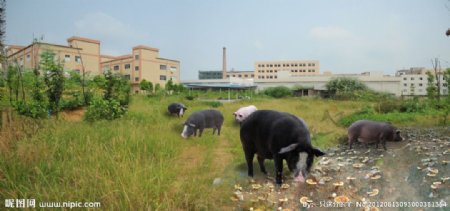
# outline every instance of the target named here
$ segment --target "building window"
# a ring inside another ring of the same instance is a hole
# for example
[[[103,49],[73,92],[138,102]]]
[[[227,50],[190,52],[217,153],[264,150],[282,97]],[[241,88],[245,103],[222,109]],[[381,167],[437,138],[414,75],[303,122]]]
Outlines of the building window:
[[[167,70],[167,65],[160,65],[160,70]]]
[[[160,80],[164,80],[165,81],[166,80],[166,76],[164,75],[160,75]]]
[[[31,58],[31,55],[29,54],[27,54],[26,59],[27,62],[29,62]]]
[[[135,55],[135,60],[139,60],[139,55]]]
[[[243,76],[246,78],[249,76],[246,74]]]
[[[131,65],[129,64],[125,64],[124,67],[126,69],[130,69],[131,67]]]
[[[78,69],[74,69],[76,70],[72,70],[75,72],[79,74],[80,74],[80,70]]]
[[[135,71],[139,71],[139,66],[135,66]]]
[[[119,71],[119,65],[115,65],[113,68],[113,70],[117,71],[118,69]]]
[[[126,80],[130,80],[130,75],[128,74],[126,75],[124,75],[124,77]]]
[[[422,87],[424,85],[421,83],[419,83],[419,86]]]
[[[177,67],[175,66],[171,66],[170,69],[170,71],[176,71],[177,69]]]
[[[139,77],[135,77],[135,82],[139,82]]]
[[[81,57],[79,56],[75,56],[75,62],[77,63],[81,63]]]
[[[65,62],[69,62],[70,60],[70,55],[65,55],[64,60]]]
[[[254,76],[254,74],[251,74],[252,79]]]
[[[242,77],[241,73],[240,75],[239,73],[238,77]]]
[[[411,76],[411,80],[414,80],[413,76],[412,78]]]
[[[407,85],[405,82],[404,84],[405,88]]]
[[[421,78],[420,76],[419,80],[423,80],[422,76]]]

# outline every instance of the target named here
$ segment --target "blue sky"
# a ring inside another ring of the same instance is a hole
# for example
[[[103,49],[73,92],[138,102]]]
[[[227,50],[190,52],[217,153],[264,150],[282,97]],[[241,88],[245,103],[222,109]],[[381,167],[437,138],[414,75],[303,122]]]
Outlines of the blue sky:
[[[445,32],[450,26],[450,0],[316,0],[312,1],[298,0],[169,0],[127,0],[7,0],[6,44],[29,45],[34,37],[44,36],[44,41],[59,44],[66,44],[66,38],[75,35],[101,40],[101,54],[116,55],[130,54],[132,47],[140,44],[160,48],[160,57],[181,60],[181,80],[197,79],[199,70],[220,70],[222,63],[222,46],[227,47],[228,61],[228,68],[252,71],[254,61],[310,59],[319,60],[321,64],[321,71],[331,71],[335,73],[359,73],[365,71],[383,71],[387,74],[392,74],[399,69],[413,67],[431,67],[431,58],[440,57],[443,67],[450,67],[450,37],[445,37]]]

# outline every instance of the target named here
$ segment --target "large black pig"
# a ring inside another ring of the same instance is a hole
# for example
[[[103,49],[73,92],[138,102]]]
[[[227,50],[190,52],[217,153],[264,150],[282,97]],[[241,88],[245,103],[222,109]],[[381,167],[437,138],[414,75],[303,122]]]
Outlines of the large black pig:
[[[213,135],[215,132],[217,128],[218,132],[218,135],[220,135],[221,126],[222,126],[224,119],[224,118],[221,112],[216,110],[202,110],[193,113],[190,115],[184,124],[184,127],[182,132],[181,135],[183,138],[187,138],[192,135],[196,136],[197,132],[198,129],[199,133],[200,138],[204,129],[205,128],[213,128]]]
[[[248,168],[248,175],[253,177],[253,158],[256,153],[262,173],[267,174],[264,164],[264,159],[274,159],[275,165],[276,184],[282,184],[282,178],[283,160],[286,160],[289,170],[294,173],[294,180],[303,183],[313,163],[314,157],[324,155],[324,153],[311,145],[311,141],[309,131],[307,126],[303,120],[291,114],[270,110],[258,110],[248,117],[241,125],[240,136]]]
[[[366,144],[371,143],[376,143],[376,147],[377,149],[380,142],[386,151],[386,141],[400,141],[404,139],[400,136],[400,131],[390,124],[389,123],[381,122],[366,120],[360,120],[353,123],[348,129],[348,137],[349,147],[351,150],[353,142],[357,141],[357,140],[361,142]]]

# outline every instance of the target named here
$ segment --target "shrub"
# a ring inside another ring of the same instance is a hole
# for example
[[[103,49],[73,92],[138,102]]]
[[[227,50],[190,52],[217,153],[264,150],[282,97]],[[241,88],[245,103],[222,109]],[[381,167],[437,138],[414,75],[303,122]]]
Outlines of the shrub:
[[[26,102],[19,101],[15,106],[18,113],[22,115],[34,118],[45,118],[49,115],[51,111],[47,110],[47,106],[45,103],[41,102],[34,101]]]
[[[120,117],[126,113],[127,109],[123,106],[121,106],[119,102],[116,100],[112,99],[108,100],[102,99],[94,99],[91,103],[87,109],[85,116],[85,120],[91,122],[104,119],[107,120],[112,120]]]
[[[195,97],[190,95],[185,97],[187,100],[194,100]]]
[[[223,104],[221,102],[217,101],[208,101],[210,102],[205,102],[206,105],[216,108],[222,106]]]
[[[292,91],[287,87],[283,86],[278,86],[276,87],[271,87],[267,88],[264,90],[264,94],[275,98],[280,98],[292,95]]]

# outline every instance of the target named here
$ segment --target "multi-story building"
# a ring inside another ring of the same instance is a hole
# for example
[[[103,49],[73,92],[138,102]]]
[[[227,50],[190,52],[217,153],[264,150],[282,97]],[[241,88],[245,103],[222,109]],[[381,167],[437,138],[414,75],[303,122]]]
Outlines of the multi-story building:
[[[254,78],[255,74],[254,75],[254,71],[237,71],[233,69],[231,71],[227,71],[226,74],[226,78],[237,77],[235,78],[248,79]]]
[[[81,71],[84,64],[86,73],[99,74],[100,72],[100,41],[86,38],[76,37],[72,37],[67,40],[68,44],[67,46],[40,42],[34,42],[26,47],[13,45],[7,47],[7,56],[9,64],[16,64],[21,66],[25,69],[30,69],[37,68],[39,64],[41,54],[46,51],[52,51],[55,55],[57,59],[64,62],[64,69],[69,70]]]
[[[283,61],[259,61],[255,62],[254,67],[254,71],[255,79],[274,79],[290,77],[311,76],[320,75],[320,65],[319,61],[315,60],[287,60]]]
[[[133,89],[136,93],[139,89],[139,83],[144,79],[153,83],[154,84],[160,84],[163,88],[170,79],[175,83],[179,83],[180,79],[180,62],[176,60],[167,59],[159,57],[159,49],[141,45],[132,48],[132,54],[117,57],[102,55],[101,58],[102,71],[110,70],[116,73],[122,74],[126,78],[130,80],[133,86]]]
[[[433,74],[433,77],[435,77],[434,70],[428,69],[421,67],[416,67],[404,70],[400,70],[396,72],[396,76],[401,78],[401,96],[423,96],[427,95],[428,79],[428,75],[425,73],[429,72]],[[443,74],[438,74],[440,82],[439,84],[440,88],[441,95],[448,95],[448,86],[445,82]],[[437,81],[435,78],[435,84]]]
[[[131,54],[120,56],[109,56],[100,54],[100,41],[81,37],[72,37],[67,40],[68,45],[62,45],[39,42],[35,42],[28,46],[22,46],[12,45],[8,46],[7,52],[8,62],[11,64],[16,64],[21,66],[26,69],[31,69],[36,68],[39,63],[41,53],[47,51],[51,51],[55,53],[58,60],[63,61],[65,70],[74,70],[80,72],[84,69],[86,73],[93,75],[101,74],[106,70],[110,70],[116,73],[122,74],[125,78],[129,79],[135,92],[139,90],[139,82],[145,79],[155,84],[160,84],[163,88],[167,81],[171,79],[175,83],[179,83],[180,79],[180,62],[176,60],[167,59],[159,57],[159,49],[140,45],[133,48]]]

